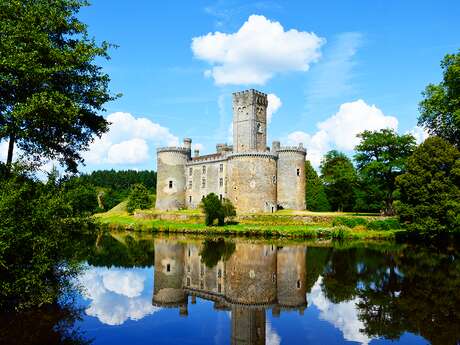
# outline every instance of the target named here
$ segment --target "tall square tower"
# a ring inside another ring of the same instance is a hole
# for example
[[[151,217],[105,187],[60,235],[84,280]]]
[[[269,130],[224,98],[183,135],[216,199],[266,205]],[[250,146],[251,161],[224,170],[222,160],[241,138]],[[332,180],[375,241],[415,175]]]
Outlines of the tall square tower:
[[[233,93],[233,142],[234,152],[239,152],[256,151],[263,152],[267,150],[267,136],[266,132],[267,128],[267,110],[268,102],[266,94],[252,89],[249,90]]]

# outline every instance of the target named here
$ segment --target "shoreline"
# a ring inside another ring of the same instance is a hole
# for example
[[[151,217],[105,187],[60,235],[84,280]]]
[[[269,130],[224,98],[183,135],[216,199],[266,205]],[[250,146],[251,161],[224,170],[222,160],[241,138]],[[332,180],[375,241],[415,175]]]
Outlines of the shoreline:
[[[334,223],[350,222],[357,218],[359,223],[366,223],[384,222],[387,218],[376,215],[361,215],[341,213],[317,213],[301,212],[266,214],[240,215],[236,218],[238,222],[227,223],[223,226],[207,226],[201,221],[202,213],[186,211],[166,212],[151,211],[135,212],[132,216],[125,212],[109,212],[98,214],[94,216],[96,224],[111,230],[122,230],[157,233],[169,233],[203,235],[219,235],[257,237],[297,238],[312,239],[326,239],[349,240],[353,239],[394,241],[399,236],[407,231],[400,229],[372,230],[363,225],[359,225],[352,227]]]

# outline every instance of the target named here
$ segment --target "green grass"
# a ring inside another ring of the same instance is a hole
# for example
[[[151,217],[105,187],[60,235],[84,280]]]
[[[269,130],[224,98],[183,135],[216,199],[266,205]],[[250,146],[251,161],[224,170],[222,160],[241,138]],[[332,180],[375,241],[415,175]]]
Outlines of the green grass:
[[[206,226],[203,222],[199,222],[187,220],[172,220],[136,218],[124,212],[120,211],[118,212],[109,212],[96,215],[95,218],[98,223],[111,229],[156,232],[202,234],[217,234],[272,237],[307,238],[322,238],[339,240],[350,239],[378,239],[393,240],[398,230],[370,230],[360,226],[352,228],[344,225],[333,226],[332,221],[328,222],[313,223],[292,224],[285,220],[283,222],[267,221],[266,217],[276,217],[272,215],[258,215],[254,215],[254,220],[245,221],[235,224],[227,224],[221,227],[215,226]],[[194,210],[167,212],[161,212],[161,213],[172,214],[187,214],[198,215],[201,213]],[[160,211],[149,210],[148,213],[160,213]],[[282,218],[286,218],[286,212]]]

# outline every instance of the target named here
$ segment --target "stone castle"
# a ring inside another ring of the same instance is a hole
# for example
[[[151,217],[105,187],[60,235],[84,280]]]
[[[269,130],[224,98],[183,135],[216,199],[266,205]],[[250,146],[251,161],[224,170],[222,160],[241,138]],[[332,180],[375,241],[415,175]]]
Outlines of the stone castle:
[[[305,209],[305,166],[306,150],[300,145],[296,147],[281,147],[279,141],[273,141],[271,149],[267,146],[267,95],[252,89],[233,93],[233,146],[217,144],[216,153],[201,156],[196,149],[192,158],[191,150],[192,139],[185,138],[183,147],[165,147],[157,149],[157,191],[156,208],[162,210],[175,210],[183,208],[197,208],[202,198],[213,192],[221,198],[228,198],[239,212],[273,212],[281,208],[299,210]]]
[[[168,240],[170,239],[155,239],[155,257],[154,288],[152,302],[154,306],[179,309],[180,315],[186,317],[188,313],[188,304],[190,295],[192,304],[196,303],[196,297],[214,302],[214,309],[231,312],[231,344],[265,344],[266,311],[270,309],[275,317],[282,312],[296,311],[302,314],[307,307],[306,290],[307,273],[306,260],[307,248],[299,245],[281,247],[240,242],[235,242],[235,250],[228,259],[221,258],[214,267],[207,267],[201,258],[202,245]]]

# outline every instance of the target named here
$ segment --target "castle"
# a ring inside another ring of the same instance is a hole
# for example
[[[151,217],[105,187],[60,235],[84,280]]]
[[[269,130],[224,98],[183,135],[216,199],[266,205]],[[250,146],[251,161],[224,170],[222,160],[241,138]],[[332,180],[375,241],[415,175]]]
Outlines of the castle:
[[[227,197],[239,212],[273,212],[280,208],[299,210],[305,209],[305,165],[306,151],[301,145],[294,147],[281,147],[279,141],[273,141],[271,149],[267,146],[267,95],[252,89],[233,93],[233,146],[217,144],[215,153],[201,156],[196,149],[192,158],[191,150],[192,139],[185,137],[183,147],[165,147],[157,149],[157,191],[156,208],[162,210],[175,210],[183,208],[197,208],[202,198],[213,192],[222,199]]]
[[[302,314],[307,307],[306,290],[307,272],[306,261],[307,247],[299,245],[280,247],[273,245],[236,242],[234,251],[228,259],[221,258],[214,267],[207,267],[201,258],[202,245],[190,242],[185,243],[167,239],[159,238],[154,241],[155,257],[154,286],[152,301],[154,306],[165,308],[178,308],[181,316],[188,316],[188,304],[190,295],[192,304],[196,303],[196,297],[214,302],[214,310],[231,311],[231,344],[265,344],[266,311],[271,309],[274,316],[279,316],[282,311],[296,311]]]

